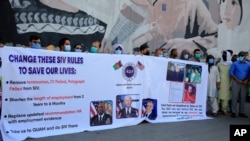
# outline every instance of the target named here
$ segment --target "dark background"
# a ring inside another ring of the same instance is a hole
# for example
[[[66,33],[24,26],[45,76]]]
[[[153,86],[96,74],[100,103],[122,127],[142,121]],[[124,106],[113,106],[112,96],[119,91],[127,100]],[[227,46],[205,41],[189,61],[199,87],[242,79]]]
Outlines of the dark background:
[[[14,14],[15,14],[9,2],[9,0],[0,0],[0,38],[2,38],[3,42],[6,43],[13,43],[13,46],[16,46],[18,44],[28,46],[29,42],[29,39],[30,35],[34,34],[40,36],[42,41],[42,46],[44,47],[50,44],[53,44],[54,46],[58,46],[58,41],[62,38],[66,37],[70,39],[71,43],[71,47],[72,46],[76,44],[82,44],[84,47],[83,51],[84,50],[88,49],[92,44],[92,42],[96,40],[101,41],[105,33],[101,33],[97,32],[93,34],[85,35],[74,35],[62,34],[51,32],[35,33],[33,32],[21,34],[18,34],[16,28],[16,24]],[[51,11],[51,8],[44,6],[42,7],[47,9]],[[100,21],[100,24],[105,26],[106,28],[106,24]],[[54,9],[57,12],[66,12],[64,11],[56,10]],[[80,11],[80,13],[85,13],[81,11]]]

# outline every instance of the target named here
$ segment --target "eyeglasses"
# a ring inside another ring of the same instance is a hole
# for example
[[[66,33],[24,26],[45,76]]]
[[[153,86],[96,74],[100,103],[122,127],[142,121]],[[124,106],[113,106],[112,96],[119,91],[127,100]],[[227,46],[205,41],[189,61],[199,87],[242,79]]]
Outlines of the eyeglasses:
[[[76,48],[74,49],[83,49],[78,47]]]

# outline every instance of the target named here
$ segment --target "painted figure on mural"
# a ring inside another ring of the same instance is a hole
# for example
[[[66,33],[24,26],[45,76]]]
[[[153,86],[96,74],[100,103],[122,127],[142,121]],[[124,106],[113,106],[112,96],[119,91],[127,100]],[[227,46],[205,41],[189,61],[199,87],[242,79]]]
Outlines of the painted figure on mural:
[[[215,56],[219,58],[223,50],[231,49],[236,54],[241,51],[249,51],[250,49],[250,28],[249,30],[250,24],[249,20],[250,14],[249,10],[250,6],[250,1],[248,0],[219,0],[220,8],[220,12],[221,24],[219,24],[218,29],[218,48],[215,48],[208,51],[210,54],[214,54]]]
[[[40,22],[52,20],[60,24],[64,23],[72,25],[76,25],[80,29],[87,29],[85,28],[96,29],[91,33],[103,33],[102,47],[100,52],[107,53],[113,53],[113,45],[117,43],[123,44],[126,48],[124,48],[124,53],[133,53],[133,49],[137,48],[146,42],[150,48],[150,52],[154,52],[156,48],[162,47],[170,50],[173,48],[177,48],[179,52],[184,49],[193,50],[197,48],[201,49],[202,53],[207,53],[212,54],[216,57],[220,57],[220,48],[232,49],[235,53],[240,49],[234,49],[234,46],[246,41],[246,44],[241,44],[241,50],[249,50],[250,40],[245,40],[249,35],[249,30],[248,13],[249,1],[245,0],[219,0],[219,4],[216,0],[163,0],[149,0],[145,1],[137,0],[104,0],[100,1],[90,0],[81,1],[63,0],[40,0],[39,2],[53,9],[61,11],[65,11],[69,14],[64,17],[47,13],[44,17],[43,13],[37,17],[41,17]],[[9,0],[15,7],[27,5],[28,3],[32,3],[32,1],[28,0],[21,2],[18,0]],[[219,45],[217,45],[218,19],[219,14],[223,22],[219,26]],[[233,11],[231,17],[237,17],[232,20],[228,20],[231,19],[222,15],[227,15],[229,9]],[[36,17],[36,13],[27,13],[22,17],[28,17],[26,20],[28,21],[30,17]],[[231,39],[243,30],[247,30],[242,33],[242,38],[238,38],[231,41]],[[73,16],[71,15],[79,12],[82,12],[86,14],[85,16]],[[61,30],[57,32],[68,32],[72,30]],[[225,25],[234,30],[228,30]],[[235,23],[240,23],[235,27],[234,29]],[[107,25],[98,24],[102,22]],[[80,32],[80,30],[73,30],[76,32]],[[220,15],[218,11],[220,5]],[[16,15],[16,17],[20,17],[22,15]],[[47,16],[49,19],[43,18]],[[218,51],[219,55],[215,55]],[[88,23],[94,23],[91,25]],[[92,28],[94,26],[97,28]]]
[[[210,13],[202,0],[174,0],[176,1],[166,0],[142,1],[138,0],[116,1],[107,1],[101,2],[104,5],[100,6],[100,2],[88,1],[83,1],[79,2],[67,0],[59,1],[46,0],[46,1],[41,0],[45,4],[51,7],[64,10],[62,9],[64,8],[52,6],[56,3],[61,3],[65,6],[73,7],[89,14],[107,23],[107,26],[102,44],[103,48],[103,52],[112,53],[112,48],[115,43],[121,43],[125,46],[131,48],[126,48],[125,51],[132,54],[132,49],[148,42],[151,52],[158,48],[164,43],[166,48],[176,48],[180,49],[184,48],[193,50],[195,48],[202,48],[203,52],[205,52],[207,48],[212,48],[216,46],[216,40],[214,36],[217,32],[217,26],[212,19]],[[106,7],[115,7],[111,9]],[[98,7],[99,10],[94,10]]]
[[[148,12],[148,16],[147,20],[145,24],[149,30],[143,33],[138,30],[135,34],[140,35],[133,39],[133,45],[139,44],[143,42],[148,42],[149,46],[156,47],[160,47],[162,44],[167,43],[165,46],[167,48],[177,48],[180,53],[182,49],[194,50],[196,48],[201,48],[204,53],[207,48],[211,48],[216,47],[216,39],[214,35],[217,33],[217,25],[212,19],[211,15],[207,8],[201,0],[185,0],[187,1],[179,0],[172,1],[170,0],[159,0],[152,3],[146,3],[139,0],[133,0],[134,3],[143,9]]]

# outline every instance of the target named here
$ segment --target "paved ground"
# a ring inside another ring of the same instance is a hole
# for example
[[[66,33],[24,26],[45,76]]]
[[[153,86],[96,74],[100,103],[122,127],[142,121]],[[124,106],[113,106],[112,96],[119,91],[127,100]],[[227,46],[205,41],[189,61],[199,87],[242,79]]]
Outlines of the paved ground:
[[[28,139],[28,141],[88,141],[229,141],[229,126],[233,124],[246,124],[250,125],[250,118],[242,118],[238,117],[236,118],[232,118],[229,116],[224,116],[222,115],[213,119],[206,120],[192,121],[179,122],[163,123],[152,124],[145,122],[135,126],[126,127],[108,130],[96,131],[88,132],[84,132],[73,134],[64,135],[48,137],[36,139]],[[246,114],[250,116],[250,103],[247,103],[246,108]]]

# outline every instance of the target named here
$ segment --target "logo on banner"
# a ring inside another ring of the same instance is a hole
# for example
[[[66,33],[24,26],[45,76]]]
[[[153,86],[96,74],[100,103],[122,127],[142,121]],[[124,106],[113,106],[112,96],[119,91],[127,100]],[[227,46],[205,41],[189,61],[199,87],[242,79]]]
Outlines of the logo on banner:
[[[140,69],[138,70],[143,71],[145,67],[140,61],[136,61],[138,62],[135,64],[131,62],[129,62],[124,65],[123,64],[120,59],[117,63],[116,61],[114,65],[113,64],[113,69],[117,71],[118,70],[121,68],[122,68],[122,75],[125,80],[130,81],[131,81],[136,77],[137,73],[137,69]]]
[[[126,79],[128,81],[129,81],[133,80],[136,76],[137,74],[137,70],[135,64],[134,64],[130,62],[126,64],[125,64],[122,70],[122,74],[125,80]]]

